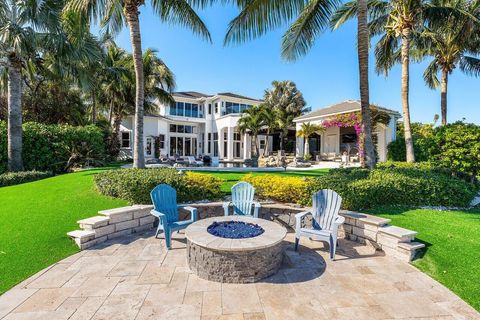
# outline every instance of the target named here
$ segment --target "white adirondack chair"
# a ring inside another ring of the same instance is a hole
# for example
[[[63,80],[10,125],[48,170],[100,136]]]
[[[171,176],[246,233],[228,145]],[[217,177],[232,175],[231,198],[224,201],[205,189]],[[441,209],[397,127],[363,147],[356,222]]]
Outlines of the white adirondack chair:
[[[219,157],[212,157],[211,160],[211,166],[214,167],[219,167],[220,161],[219,162]]]
[[[330,251],[330,258],[334,260],[336,251],[338,227],[344,223],[345,218],[339,215],[342,199],[334,190],[319,190],[312,196],[313,210],[299,213],[296,216],[296,229],[295,250],[298,250],[298,246],[300,237],[307,237],[316,240],[328,242]],[[313,216],[312,227],[308,228],[302,227],[303,219],[309,214]]]
[[[231,188],[232,198],[231,202],[225,202],[223,205],[224,211],[224,215],[227,216],[229,215],[229,207],[232,206],[234,215],[248,215],[253,217],[258,218],[261,205],[259,202],[254,201],[254,195],[255,191],[254,187],[250,184],[246,182],[239,182]]]

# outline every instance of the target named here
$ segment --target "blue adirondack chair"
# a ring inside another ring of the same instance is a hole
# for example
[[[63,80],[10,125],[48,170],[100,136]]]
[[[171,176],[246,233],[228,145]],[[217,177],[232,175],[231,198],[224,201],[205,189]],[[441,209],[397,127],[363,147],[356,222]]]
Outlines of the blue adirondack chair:
[[[332,190],[325,189],[317,192],[312,196],[313,210],[299,213],[296,216],[296,229],[295,250],[297,250],[300,238],[302,236],[310,238],[314,240],[324,241],[329,243],[330,257],[334,261],[336,251],[338,227],[345,222],[345,218],[339,215],[342,199],[336,192]],[[313,219],[311,228],[306,228],[302,226],[303,219],[311,213]]]
[[[252,185],[246,182],[240,182],[231,187],[232,201],[223,203],[224,212],[225,216],[229,216],[229,207],[232,206],[234,215],[249,215],[258,218],[259,210],[261,207],[260,203],[255,201],[254,200],[255,189]]]
[[[189,225],[197,220],[197,209],[192,207],[177,205],[176,189],[166,184],[160,184],[152,190],[150,194],[154,208],[151,212],[151,214],[159,218],[159,224],[156,233],[156,238],[162,230],[164,233],[167,249],[171,249],[171,236],[172,232],[181,230],[187,228]],[[179,221],[179,216],[178,211],[179,207],[185,209],[191,212],[191,220]]]

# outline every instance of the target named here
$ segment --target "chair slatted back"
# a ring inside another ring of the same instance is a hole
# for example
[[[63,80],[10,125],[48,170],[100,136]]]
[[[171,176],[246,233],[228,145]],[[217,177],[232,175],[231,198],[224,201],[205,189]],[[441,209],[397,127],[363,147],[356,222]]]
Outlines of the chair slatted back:
[[[151,191],[151,197],[153,205],[155,210],[166,215],[168,222],[174,222],[179,220],[176,191],[174,188],[169,185],[165,184],[160,184]]]
[[[239,182],[233,186],[231,190],[232,194],[232,202],[234,206],[234,214],[243,215],[253,215],[253,211],[252,208],[254,199],[255,189],[252,185],[246,182]]]
[[[332,229],[332,225],[338,216],[342,201],[342,198],[334,190],[325,189],[317,192],[312,196],[313,208],[313,226],[315,229],[330,230]]]

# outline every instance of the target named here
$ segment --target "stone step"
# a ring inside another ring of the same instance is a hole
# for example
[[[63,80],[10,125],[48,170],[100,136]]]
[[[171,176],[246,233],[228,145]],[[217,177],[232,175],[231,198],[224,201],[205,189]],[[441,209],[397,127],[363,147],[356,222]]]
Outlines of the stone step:
[[[388,225],[383,227],[379,228],[378,232],[398,239],[400,243],[401,242],[409,242],[414,240],[416,235],[417,235],[417,232],[407,229],[395,226]]]
[[[109,221],[110,218],[106,216],[95,216],[93,217],[84,219],[77,221],[81,228],[85,230],[93,230],[97,228],[103,227],[107,225],[108,225]]]
[[[391,222],[391,220],[384,218],[367,214],[352,211],[344,210],[340,210],[340,215],[346,218],[346,223],[348,224],[355,225],[363,228],[365,224],[380,227],[384,226]]]
[[[405,243],[399,243],[398,246],[399,248],[410,251],[414,251],[422,249],[425,247],[425,244],[418,242],[409,242]]]
[[[153,206],[149,205],[134,205],[130,206],[112,209],[104,210],[98,212],[99,214],[110,218],[109,223],[112,224],[116,223],[130,220],[142,217],[148,215]]]
[[[67,235],[73,239],[78,246],[79,246],[92,240],[95,239],[95,233],[94,231],[86,230],[76,230],[74,231],[68,232]]]

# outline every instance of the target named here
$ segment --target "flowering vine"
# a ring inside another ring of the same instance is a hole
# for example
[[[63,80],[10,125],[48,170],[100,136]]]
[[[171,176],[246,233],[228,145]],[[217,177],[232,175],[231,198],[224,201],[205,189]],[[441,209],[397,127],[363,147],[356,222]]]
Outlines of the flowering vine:
[[[361,113],[359,112],[352,112],[350,113],[340,114],[329,118],[323,121],[322,126],[326,128],[335,127],[354,127],[357,137],[358,141],[357,142],[359,150],[359,154],[362,159],[364,155],[363,136],[364,134],[362,126]]]

